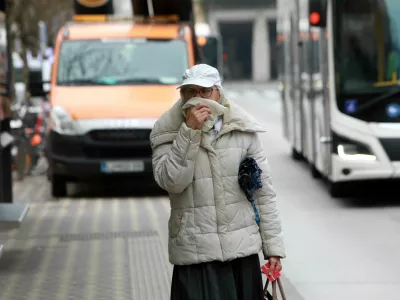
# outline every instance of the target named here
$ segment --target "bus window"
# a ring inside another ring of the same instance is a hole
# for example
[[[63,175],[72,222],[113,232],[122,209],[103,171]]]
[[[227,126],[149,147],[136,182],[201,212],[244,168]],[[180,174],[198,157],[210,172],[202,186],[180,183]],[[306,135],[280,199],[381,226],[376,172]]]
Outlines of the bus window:
[[[311,50],[313,54],[312,57],[312,66],[311,66],[313,74],[314,73],[319,73],[321,68],[320,67],[320,59],[319,50],[320,52],[319,45],[319,40],[312,40],[311,42],[310,40],[311,46]]]
[[[309,51],[310,51],[309,47],[310,41],[307,39],[305,33],[302,37],[301,43],[299,49],[300,60],[301,70],[302,73],[306,73],[309,74],[311,70],[309,62]]]
[[[338,67],[337,71],[340,75],[340,90],[344,93],[364,93],[374,91],[382,87],[386,88],[391,85],[397,85],[400,78],[400,24],[397,19],[400,13],[400,1],[396,0],[386,0],[382,1],[374,0],[367,1],[362,5],[357,4],[352,0],[344,0],[336,2],[336,26],[334,26],[336,39],[335,60]]]

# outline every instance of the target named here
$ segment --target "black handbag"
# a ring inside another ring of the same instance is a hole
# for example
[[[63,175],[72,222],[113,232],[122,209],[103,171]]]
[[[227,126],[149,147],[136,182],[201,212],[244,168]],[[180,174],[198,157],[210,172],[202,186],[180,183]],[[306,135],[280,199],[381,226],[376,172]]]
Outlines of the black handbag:
[[[254,158],[247,157],[242,160],[239,167],[238,180],[240,186],[243,190],[247,197],[248,201],[252,203],[255,212],[257,225],[260,223],[260,219],[258,211],[256,204],[256,201],[253,195],[254,191],[262,187],[261,176],[262,171],[259,167]]]

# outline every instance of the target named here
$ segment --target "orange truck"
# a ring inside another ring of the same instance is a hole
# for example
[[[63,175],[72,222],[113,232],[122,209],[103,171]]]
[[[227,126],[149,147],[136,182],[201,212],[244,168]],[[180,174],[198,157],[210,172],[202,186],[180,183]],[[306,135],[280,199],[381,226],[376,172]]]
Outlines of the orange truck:
[[[191,2],[173,0],[133,1],[134,16],[127,18],[116,18],[113,14],[111,1],[103,0],[75,0],[75,19],[61,28],[56,39],[51,82],[50,101],[52,107],[47,138],[48,177],[51,183],[51,189],[53,197],[63,197],[67,195],[67,182],[93,182],[127,179],[137,182],[141,181],[154,182],[152,170],[149,134],[156,120],[178,100],[179,94],[177,87],[181,81],[184,70],[201,61],[194,31]]]

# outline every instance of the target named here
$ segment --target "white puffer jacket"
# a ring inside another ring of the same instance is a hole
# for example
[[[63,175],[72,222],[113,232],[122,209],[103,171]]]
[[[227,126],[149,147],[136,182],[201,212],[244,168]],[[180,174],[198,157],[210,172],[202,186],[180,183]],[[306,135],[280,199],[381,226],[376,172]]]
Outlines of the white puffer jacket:
[[[171,207],[171,214],[169,222],[169,259],[171,264],[186,265],[212,261],[227,261],[256,254],[263,250],[264,256],[285,256],[279,212],[275,200],[275,193],[272,187],[269,168],[258,133],[264,131],[239,106],[224,98],[230,110],[224,116],[222,129],[211,144],[205,144],[200,130],[193,130],[186,126],[181,109],[183,103],[181,99],[157,121],[150,135],[150,139],[153,152],[153,168],[156,181],[164,189],[169,192]],[[259,228],[256,222],[253,208],[238,184],[238,176],[239,164],[246,156],[253,157],[263,171],[262,176],[263,188],[255,192],[261,221]]]

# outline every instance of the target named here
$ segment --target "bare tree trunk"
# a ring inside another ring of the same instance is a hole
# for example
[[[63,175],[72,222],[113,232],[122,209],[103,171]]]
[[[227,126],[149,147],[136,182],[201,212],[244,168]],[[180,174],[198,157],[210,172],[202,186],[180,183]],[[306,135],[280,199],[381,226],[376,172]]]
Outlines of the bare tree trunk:
[[[32,24],[27,23],[27,17],[29,17],[29,13],[31,9],[30,4],[29,6],[29,1],[25,0],[20,0],[20,7],[17,22],[19,29],[19,37],[21,41],[21,52],[20,54],[23,62],[22,77],[25,87],[25,91],[24,100],[26,104],[30,98],[29,83],[30,85],[29,78],[29,66],[27,58],[27,50],[29,43],[29,38],[28,29]],[[22,8],[24,8],[25,14],[22,13]]]
[[[7,45],[9,53],[9,59],[12,60],[14,49],[15,34],[12,30],[12,26],[15,22],[18,14],[18,0],[7,0],[6,5],[7,9],[6,24],[5,22],[7,37]],[[13,105],[16,99],[15,96],[16,93],[15,90],[15,77],[14,70],[8,70],[9,74],[9,99]],[[14,67],[12,62],[8,65]]]
[[[22,75],[23,81],[25,85],[25,95],[24,99],[26,104],[30,103],[29,102],[30,96],[30,91],[29,87],[30,83],[29,72],[29,66],[27,58],[27,49],[25,43],[22,43],[21,48],[21,53],[23,64]]]

